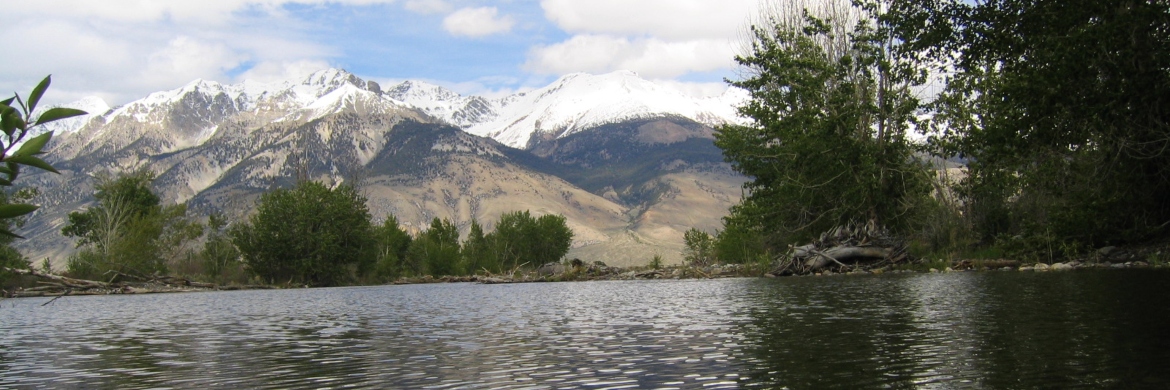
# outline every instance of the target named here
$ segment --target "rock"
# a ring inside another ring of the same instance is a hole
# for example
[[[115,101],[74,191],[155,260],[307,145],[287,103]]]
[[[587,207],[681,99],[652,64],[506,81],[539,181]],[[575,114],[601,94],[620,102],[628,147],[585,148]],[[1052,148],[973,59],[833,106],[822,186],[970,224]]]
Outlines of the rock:
[[[1019,271],[1033,271],[1034,269],[1034,267],[1027,266],[1023,266],[1019,268]]]
[[[1049,268],[1054,271],[1065,270],[1071,270],[1074,268],[1070,265],[1065,263],[1055,263]]]
[[[1128,267],[1124,264],[1122,263],[1118,263],[1116,264],[1112,264],[1108,267],[1113,268],[1124,268]]]
[[[1051,268],[1046,264],[1042,263],[1037,263],[1034,267],[1035,272],[1036,271],[1047,271]]]
[[[954,270],[950,267],[946,267],[944,270],[944,272],[954,272]]]
[[[1006,266],[999,269],[1001,271],[1011,271],[1012,269],[1013,268],[1009,267]]]
[[[938,273],[939,271],[939,270],[934,268],[930,268],[929,271],[931,273]]]
[[[379,84],[373,81],[367,81],[366,91],[367,90],[376,94],[382,94],[383,92]]]
[[[1108,257],[1115,252],[1116,252],[1117,248],[1114,246],[1108,246],[1101,248],[1100,248],[1097,253],[1103,257]]]
[[[543,265],[537,269],[537,274],[544,276],[556,275],[562,273],[566,271],[566,267],[559,263],[549,263]]]

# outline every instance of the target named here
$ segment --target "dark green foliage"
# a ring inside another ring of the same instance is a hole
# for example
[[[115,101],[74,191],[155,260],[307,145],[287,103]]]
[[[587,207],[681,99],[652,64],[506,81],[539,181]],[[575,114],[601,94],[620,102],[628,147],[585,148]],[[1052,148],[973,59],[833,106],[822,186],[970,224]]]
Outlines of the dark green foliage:
[[[499,272],[498,262],[494,257],[486,237],[481,226],[476,219],[472,219],[468,237],[464,242],[461,254],[463,258],[465,271],[469,274],[475,274],[484,270],[492,272]]]
[[[906,134],[914,123],[918,104],[910,89],[924,80],[911,63],[897,61],[891,54],[893,42],[858,9],[820,19],[806,13],[803,19],[770,18],[752,28],[753,39],[750,52],[735,59],[747,70],[748,78],[730,83],[748,91],[752,99],[738,111],[755,122],[747,126],[728,125],[717,129],[716,144],[736,170],[754,179],[744,186],[749,192],[738,206],[732,208],[732,218],[744,228],[752,229],[763,237],[766,247],[778,253],[791,243],[807,241],[831,227],[854,220],[872,220],[900,231],[913,227],[913,207],[926,199],[930,190],[926,166],[916,160]],[[859,17],[860,22],[851,28],[842,20]]]
[[[167,263],[182,256],[187,244],[202,235],[202,225],[187,219],[185,205],[162,206],[158,196],[149,188],[155,175],[146,169],[118,176],[98,175],[95,187],[97,204],[82,212],[69,213],[69,221],[62,230],[62,235],[79,238],[77,245],[83,249],[68,260],[68,272],[77,277],[95,279],[108,278],[106,273],[110,271],[142,277],[167,271]]]
[[[292,189],[277,189],[264,194],[258,200],[256,213],[245,223],[233,226],[228,233],[250,270],[267,281],[275,283],[301,283],[316,286],[326,286],[344,283],[349,276],[350,266],[356,265],[361,257],[367,254],[372,241],[370,217],[363,197],[352,187],[344,185],[331,189],[320,183],[304,181]]]
[[[419,274],[426,274],[434,276],[455,275],[462,275],[463,271],[460,266],[460,251],[459,234],[457,229],[450,220],[435,217],[432,221],[429,229],[423,232],[411,242],[407,256],[409,263],[419,270]]]
[[[374,255],[370,257],[375,261],[373,272],[375,280],[382,282],[389,282],[398,277],[406,275],[408,271],[413,271],[406,267],[406,259],[412,240],[409,234],[400,227],[395,216],[389,215],[381,226],[374,228],[373,234],[374,240]]]
[[[3,163],[0,167],[0,187],[12,186],[19,174],[21,166],[28,166],[56,173],[56,169],[37,156],[44,154],[43,149],[52,137],[52,132],[47,132],[25,140],[34,127],[62,119],[87,114],[83,111],[69,108],[56,107],[46,110],[35,119],[31,117],[41,99],[51,83],[51,77],[47,76],[28,94],[27,101],[16,95],[0,102],[0,130],[4,131],[0,138],[0,159]],[[38,206],[22,203],[2,203],[0,207],[0,219],[5,221],[23,216],[36,210]],[[18,237],[9,230],[9,226],[0,226],[0,235],[14,237]]]
[[[920,54],[954,61],[940,61],[954,69],[936,106],[934,142],[942,155],[959,155],[968,158],[970,171],[960,190],[968,207],[967,213],[985,242],[1013,237],[1024,251],[1047,251],[1054,245],[1100,245],[1130,242],[1165,235],[1170,224],[1170,101],[1170,9],[1164,1],[1095,0],[1031,1],[947,1],[897,3],[895,24],[900,35]]]
[[[16,249],[12,245],[16,238],[11,235],[6,235],[0,234],[0,268],[27,269],[31,266],[27,258]],[[11,193],[4,191],[0,191],[0,205],[4,205],[25,202],[29,200],[37,194],[36,189],[25,188]],[[24,217],[15,217],[17,218],[0,219],[0,229],[11,231],[24,224]],[[0,286],[4,285],[9,277],[6,271],[0,270]]]
[[[713,250],[715,255],[721,262],[742,264],[756,261],[770,252],[765,244],[763,235],[757,229],[753,229],[730,217],[725,219],[725,227],[716,237]]]
[[[572,242],[573,232],[567,225],[565,217],[558,215],[545,215],[534,219],[528,211],[504,213],[497,223],[494,231],[487,236],[487,240],[498,261],[502,271],[511,270],[522,266],[535,267],[548,263],[559,261],[568,251]]]

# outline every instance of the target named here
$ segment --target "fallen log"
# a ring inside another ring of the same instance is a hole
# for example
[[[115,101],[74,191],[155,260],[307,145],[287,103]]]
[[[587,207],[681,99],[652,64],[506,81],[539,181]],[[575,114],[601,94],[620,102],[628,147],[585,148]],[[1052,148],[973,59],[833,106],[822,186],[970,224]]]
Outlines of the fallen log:
[[[820,251],[813,249],[806,250],[813,255],[813,256],[806,261],[805,265],[811,269],[819,269],[827,266],[830,262],[834,262],[843,267],[849,267],[842,262],[859,258],[882,259],[889,257],[894,252],[894,248],[880,247],[837,246],[824,251]]]
[[[816,273],[823,269],[837,267],[838,271],[850,271],[874,269],[906,261],[908,257],[904,241],[892,235],[873,221],[866,223],[848,223],[834,227],[823,233],[814,242],[801,246],[792,247],[789,253],[779,259],[771,274],[776,275],[795,275]]]
[[[31,269],[17,269],[6,267],[2,267],[5,271],[21,275],[26,275],[48,280],[55,282],[65,287],[85,289],[96,288],[109,288],[112,286],[109,283],[97,281],[70,278],[58,275],[41,273]]]

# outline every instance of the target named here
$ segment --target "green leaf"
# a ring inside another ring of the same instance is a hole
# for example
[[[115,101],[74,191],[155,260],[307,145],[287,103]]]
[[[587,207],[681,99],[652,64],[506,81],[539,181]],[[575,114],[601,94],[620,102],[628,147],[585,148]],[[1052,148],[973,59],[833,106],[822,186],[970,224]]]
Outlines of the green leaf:
[[[41,154],[43,148],[51,138],[53,133],[47,132],[28,140],[14,153],[10,156],[29,156]]]
[[[61,119],[89,114],[85,111],[71,108],[59,107],[55,107],[46,111],[37,119],[36,124],[42,124],[52,122]]]
[[[38,209],[38,206],[27,204],[8,204],[4,205],[0,205],[0,219],[10,219],[28,214]]]
[[[58,171],[46,162],[34,156],[25,155],[23,156],[10,156],[4,160],[6,162],[10,162],[34,167],[54,173],[59,173]]]
[[[5,105],[6,106],[0,107],[0,126],[7,135],[11,136],[13,132],[16,128],[24,128],[23,121],[19,112],[13,107]]]
[[[50,84],[51,80],[51,76],[46,76],[33,90],[28,97],[28,112],[33,112],[36,106],[44,93],[47,89]]]
[[[12,105],[10,104],[15,100],[16,96],[14,95],[13,97],[0,101],[0,105],[8,106]]]

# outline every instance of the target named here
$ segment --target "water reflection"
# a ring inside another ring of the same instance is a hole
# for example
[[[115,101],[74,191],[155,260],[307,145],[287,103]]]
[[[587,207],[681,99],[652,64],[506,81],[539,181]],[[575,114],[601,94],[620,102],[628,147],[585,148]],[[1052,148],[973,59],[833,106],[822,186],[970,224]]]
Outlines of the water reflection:
[[[1163,365],[1170,357],[1166,325],[1170,308],[1162,288],[1170,278],[1164,273],[1076,272],[1060,274],[982,273],[856,277],[487,285],[461,284],[132,296],[70,297],[41,308],[42,299],[8,300],[0,313],[0,387],[107,388],[323,388],[546,388],[929,387],[1016,388],[1047,387],[1170,387]]]

